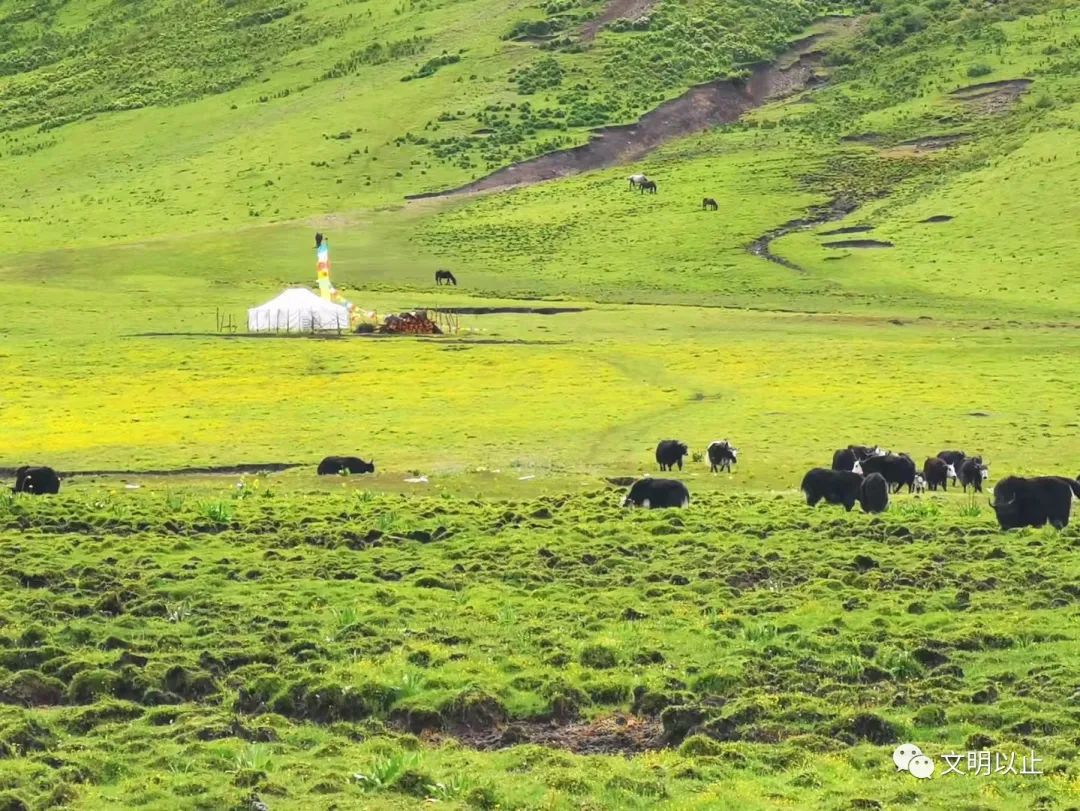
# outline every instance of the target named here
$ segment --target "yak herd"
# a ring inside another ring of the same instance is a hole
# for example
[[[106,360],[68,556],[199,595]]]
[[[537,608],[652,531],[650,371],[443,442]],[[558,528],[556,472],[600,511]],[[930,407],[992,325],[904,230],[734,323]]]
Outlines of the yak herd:
[[[906,487],[909,493],[948,488],[949,483],[980,493],[989,478],[989,470],[981,455],[970,455],[960,450],[946,450],[926,459],[920,472],[911,456],[905,453],[894,454],[878,446],[850,445],[834,452],[830,468],[816,467],[804,474],[800,487],[808,505],[814,508],[820,501],[841,506],[850,512],[857,502],[865,513],[880,513],[887,509],[890,495]],[[1029,478],[1009,476],[995,485],[991,505],[1002,529],[1050,525],[1059,530],[1068,524],[1073,499],[1080,498],[1080,477],[1044,476]],[[684,508],[690,505],[690,492],[680,480],[646,478],[634,482],[622,503],[624,507],[658,508]],[[684,458],[690,454],[686,443],[671,439],[659,441],[655,456],[661,471],[682,470]],[[737,451],[728,440],[712,442],[705,450],[712,472],[729,471],[737,459]]]
[[[921,473],[907,453],[893,454],[877,446],[851,445],[834,452],[830,468],[816,467],[806,473],[799,487],[810,508],[822,501],[852,510],[857,502],[866,513],[880,513],[888,508],[889,496],[906,487],[909,493],[940,489],[947,490],[950,482],[981,493],[990,473],[981,456],[969,456],[963,451],[947,450],[925,460]],[[1019,477],[1011,475],[996,484],[990,504],[1002,529],[1050,525],[1060,530],[1069,523],[1072,501],[1080,497],[1080,480],[1062,476]],[[687,508],[690,502],[690,492],[681,481],[647,477],[634,482],[622,503],[624,507],[659,508]],[[24,466],[17,469],[13,492],[34,495],[58,494],[61,478],[51,466]],[[318,475],[366,474],[375,472],[374,462],[351,456],[327,456],[317,466]],[[690,454],[687,444],[677,440],[661,440],[654,455],[661,471],[682,470],[685,458]],[[709,443],[705,453],[712,472],[729,472],[738,461],[738,450],[726,439]]]

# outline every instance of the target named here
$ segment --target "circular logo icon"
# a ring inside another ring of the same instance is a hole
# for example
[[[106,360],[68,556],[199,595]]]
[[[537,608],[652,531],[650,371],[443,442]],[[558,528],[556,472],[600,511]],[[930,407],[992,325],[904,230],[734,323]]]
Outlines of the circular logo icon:
[[[893,754],[893,759],[898,771],[902,771],[909,770],[909,765],[913,758],[922,755],[921,749],[913,744],[905,743],[897,747]]]
[[[929,779],[934,774],[935,766],[934,761],[929,757],[920,754],[912,758],[908,764],[908,770],[912,775],[918,779]]]

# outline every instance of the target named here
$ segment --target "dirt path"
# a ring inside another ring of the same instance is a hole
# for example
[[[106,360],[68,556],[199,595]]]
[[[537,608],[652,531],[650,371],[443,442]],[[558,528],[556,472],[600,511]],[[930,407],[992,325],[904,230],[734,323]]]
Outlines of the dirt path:
[[[752,242],[747,248],[749,253],[798,272],[805,272],[805,269],[790,261],[771,252],[770,247],[772,241],[793,232],[810,228],[824,223],[841,219],[856,209],[858,204],[850,201],[836,200],[829,204],[810,209],[805,217],[789,221],[763,235]]]
[[[584,42],[590,42],[594,40],[597,34],[604,25],[618,19],[636,20],[648,13],[655,4],[657,0],[609,0],[604,10],[595,18],[585,23],[580,30],[580,39]]]
[[[749,110],[819,84],[822,80],[818,70],[824,54],[816,48],[824,35],[814,35],[796,42],[772,63],[756,66],[747,80],[721,80],[693,87],[677,98],[664,103],[640,118],[635,124],[598,128],[585,145],[558,151],[505,167],[477,180],[453,189],[407,196],[411,200],[467,194],[532,184],[634,161],[672,140],[736,120]],[[856,24],[856,20],[832,21],[838,30]]]

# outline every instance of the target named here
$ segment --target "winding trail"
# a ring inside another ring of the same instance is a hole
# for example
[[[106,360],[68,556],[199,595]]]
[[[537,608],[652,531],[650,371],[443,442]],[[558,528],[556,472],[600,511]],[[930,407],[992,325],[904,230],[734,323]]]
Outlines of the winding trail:
[[[811,228],[831,221],[840,220],[855,210],[859,206],[855,201],[837,199],[829,204],[809,209],[805,217],[791,220],[773,229],[756,239],[747,246],[747,250],[754,255],[797,272],[806,272],[805,268],[771,252],[770,247],[773,241],[794,232]]]
[[[634,161],[672,140],[735,121],[750,110],[823,83],[824,79],[819,70],[824,54],[817,48],[823,39],[832,36],[833,31],[806,37],[793,43],[774,62],[756,65],[747,79],[725,79],[694,86],[677,98],[665,102],[641,117],[636,123],[595,129],[587,144],[549,153],[499,169],[489,175],[455,188],[406,196],[410,200],[455,196],[533,184]],[[858,23],[858,18],[829,19],[834,31],[842,31]]]

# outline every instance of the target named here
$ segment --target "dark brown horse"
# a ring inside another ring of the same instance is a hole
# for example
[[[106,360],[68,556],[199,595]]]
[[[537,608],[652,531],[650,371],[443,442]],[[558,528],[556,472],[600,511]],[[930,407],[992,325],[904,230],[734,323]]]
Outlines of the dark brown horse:
[[[639,189],[641,193],[649,192],[654,194],[657,193],[657,183],[651,180],[646,180],[639,184]]]
[[[714,211],[718,210],[718,205],[715,199],[711,198],[704,198],[702,202],[702,209],[706,210],[710,209]]]
[[[437,286],[444,283],[448,284],[457,285],[456,279],[450,270],[438,269],[435,274],[435,279]]]

